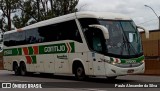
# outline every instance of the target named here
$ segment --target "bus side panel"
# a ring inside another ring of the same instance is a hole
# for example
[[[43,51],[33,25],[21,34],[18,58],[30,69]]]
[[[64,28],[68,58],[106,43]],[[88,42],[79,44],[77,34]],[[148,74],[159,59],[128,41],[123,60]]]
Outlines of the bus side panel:
[[[72,73],[72,68],[74,60],[75,61],[81,61],[81,62],[83,65],[85,72],[86,76],[87,75],[89,74],[88,69],[89,69],[88,66],[87,54],[88,48],[85,43],[74,42],[75,44],[74,49],[75,47],[75,52],[73,53],[69,53],[69,65],[70,73]]]
[[[58,54],[54,54],[55,58],[55,73],[69,73],[69,66],[68,57],[68,53],[62,53]]]
[[[40,71],[42,72],[49,73],[55,73],[55,64],[54,66],[55,62],[54,55],[52,54],[45,54],[41,55],[38,55],[37,61],[39,61],[41,65],[41,66],[44,66],[40,68],[43,69],[41,68],[45,69]],[[42,64],[43,64],[44,65],[42,65]]]
[[[72,70],[70,70],[72,73],[73,62],[76,61],[80,61],[83,65],[85,72],[85,73],[87,76],[89,72],[88,71],[89,68],[88,67],[87,54],[88,53],[84,53],[83,52],[79,53],[71,53],[69,54],[70,60],[69,58],[70,62],[69,60],[70,67],[69,65],[70,68],[68,68]]]
[[[40,55],[36,55],[36,57],[34,61],[32,62],[36,65],[34,65],[35,67],[35,71],[38,72],[44,72],[44,64],[46,60],[45,58],[44,60],[44,56]]]
[[[104,76],[105,74],[105,69],[106,71],[105,66],[104,64],[105,64],[103,60],[104,59],[104,55],[98,53],[92,52],[88,52],[88,58],[89,62],[90,72],[91,75],[93,75],[97,76],[95,75],[100,76]]]
[[[12,59],[11,61],[12,57],[10,56],[3,56],[3,61],[4,69],[8,70],[12,70]]]

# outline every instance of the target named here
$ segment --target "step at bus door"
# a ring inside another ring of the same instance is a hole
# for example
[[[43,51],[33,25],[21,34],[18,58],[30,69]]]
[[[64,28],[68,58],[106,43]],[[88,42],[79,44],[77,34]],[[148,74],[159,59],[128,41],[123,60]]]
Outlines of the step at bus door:
[[[105,64],[103,60],[104,58],[104,56],[100,54],[92,52],[89,52],[88,56],[89,64],[89,71],[90,75],[97,75],[102,76],[100,75],[105,75]]]

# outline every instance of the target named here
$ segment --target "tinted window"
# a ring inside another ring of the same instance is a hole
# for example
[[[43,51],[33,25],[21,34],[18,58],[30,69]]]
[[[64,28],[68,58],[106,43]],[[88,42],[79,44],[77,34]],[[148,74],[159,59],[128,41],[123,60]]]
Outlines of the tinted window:
[[[83,31],[88,30],[89,26],[89,25],[94,24],[99,24],[98,20],[93,18],[83,18],[79,19],[79,20],[82,27],[82,29]]]
[[[15,41],[17,36],[16,35],[15,33],[8,34],[10,35],[9,45],[12,46],[14,46],[16,42],[17,41]]]
[[[38,28],[30,29],[26,31],[17,32],[8,34],[7,33],[4,37],[4,45],[7,46],[12,46],[28,44],[32,44],[46,42],[56,41],[65,40],[73,40],[79,42],[83,43],[82,42],[82,40],[79,32],[75,21],[73,20],[71,21],[69,21],[56,24],[46,26]]]
[[[60,23],[47,26],[41,27],[40,27],[38,31],[39,31],[41,37],[42,35],[45,39],[44,42],[56,41],[65,40],[73,40],[78,42],[82,42],[82,40],[79,32],[75,21],[73,20],[71,21],[69,21]]]
[[[40,35],[40,36],[44,38],[43,42],[57,41],[59,38],[58,34],[59,28],[58,24],[53,24],[55,25],[50,25],[42,27],[40,27],[38,31]]]
[[[25,37],[25,31],[21,32],[17,32],[16,35],[18,37],[15,38],[16,44],[14,45],[21,45],[26,44]]]
[[[4,37],[4,44],[5,46],[9,46],[9,42],[10,38],[9,34],[6,34]]]
[[[103,34],[101,30],[99,29],[94,28],[90,28],[89,25],[95,24],[99,24],[98,20],[93,18],[81,18],[83,19],[79,19],[81,26],[87,42],[88,46],[90,49],[100,53],[102,53],[104,48],[104,42],[105,44]]]
[[[25,37],[25,32],[23,31],[24,32],[19,32],[7,34],[4,36],[4,45],[6,46],[10,46],[21,45],[26,44]]]
[[[29,44],[40,43],[44,41],[44,37],[41,37],[39,31],[38,33],[38,28],[34,28],[36,29],[30,29],[32,30],[25,31],[26,35],[26,43]]]
[[[99,53],[103,53],[105,49],[105,42],[103,34],[101,30],[99,29],[93,28],[89,28],[88,30],[84,32],[84,33],[86,37],[87,42],[90,49]]]

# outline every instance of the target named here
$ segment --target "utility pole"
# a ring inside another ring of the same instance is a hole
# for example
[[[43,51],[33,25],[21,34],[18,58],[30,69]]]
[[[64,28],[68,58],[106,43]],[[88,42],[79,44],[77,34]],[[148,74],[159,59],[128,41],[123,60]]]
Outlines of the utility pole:
[[[147,5],[143,5],[146,7],[150,8],[154,13],[157,17],[158,19],[159,25],[158,29],[159,28],[160,31],[160,16],[158,16],[156,12],[155,12],[153,8]]]

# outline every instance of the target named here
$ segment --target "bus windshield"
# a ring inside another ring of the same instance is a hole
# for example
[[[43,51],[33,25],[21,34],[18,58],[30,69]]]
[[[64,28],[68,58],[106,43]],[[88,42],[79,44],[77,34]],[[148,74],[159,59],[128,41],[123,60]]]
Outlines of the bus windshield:
[[[124,57],[133,57],[142,55],[142,48],[140,35],[133,21],[129,20],[130,21],[122,20],[114,20],[116,21],[110,20],[99,20],[100,24],[104,26],[108,29],[109,33],[109,39],[107,39],[105,45],[106,43],[106,47],[107,51],[106,49],[107,54],[110,54],[115,56]]]

